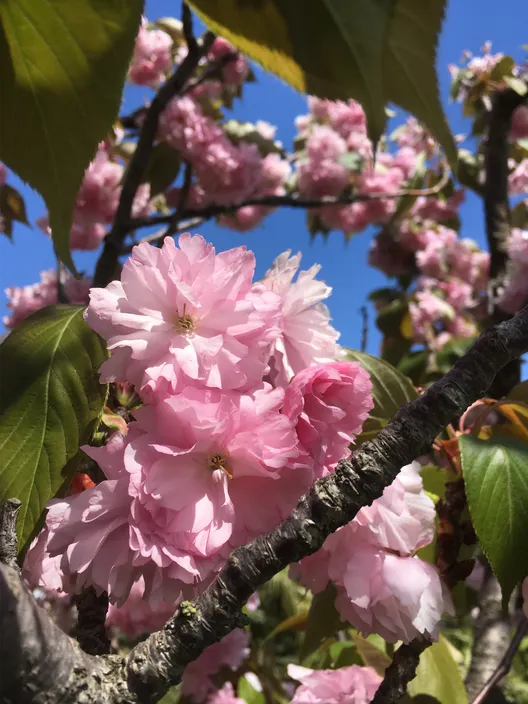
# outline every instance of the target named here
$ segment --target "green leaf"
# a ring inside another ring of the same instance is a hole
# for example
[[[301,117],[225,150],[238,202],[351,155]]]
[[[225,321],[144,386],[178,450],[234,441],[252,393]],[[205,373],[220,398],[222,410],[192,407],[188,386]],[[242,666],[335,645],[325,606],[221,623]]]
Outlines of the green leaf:
[[[251,684],[246,677],[241,677],[238,683],[238,697],[243,699],[248,704],[265,704],[266,700],[262,692],[257,691]]]
[[[372,667],[376,671],[378,675],[383,676],[385,670],[391,662],[391,658],[382,650],[369,640],[363,637],[358,634],[352,633],[351,636],[359,654],[363,665]]]
[[[422,653],[415,678],[408,684],[408,693],[417,699],[412,701],[420,701],[420,697],[431,697],[431,702],[436,701],[440,704],[468,704],[468,698],[460,672],[451,654],[450,647],[445,639],[441,635],[439,640]]]
[[[445,0],[431,0],[425,4],[413,0],[357,0],[350,2],[339,0],[311,0],[308,12],[290,0],[192,0],[191,4],[211,28],[231,41],[243,52],[302,92],[330,99],[356,99],[361,103],[366,113],[370,137],[377,142],[384,130],[386,121],[385,105],[393,102],[416,115],[428,128],[445,150],[451,162],[456,164],[456,150],[439,101],[435,64],[437,43],[445,8]]]
[[[369,417],[364,423],[362,432],[355,444],[359,444],[375,436],[390,420],[399,408],[418,397],[418,393],[410,380],[387,362],[367,354],[352,350],[347,350],[346,358],[350,361],[357,361],[369,372],[373,386],[374,407]]]
[[[152,150],[141,182],[150,184],[150,192],[152,197],[164,192],[173,183],[177,177],[181,166],[181,158],[179,153],[166,142],[159,142]]]
[[[91,434],[105,403],[106,388],[99,384],[97,370],[106,358],[105,347],[100,339],[83,321],[83,307],[66,305],[48,307],[30,316],[8,335],[0,346],[0,451],[2,458],[0,465],[0,502],[8,498],[19,498],[22,503],[17,530],[20,545],[23,549],[42,513],[45,505],[71,478],[75,469],[74,459],[79,452],[79,446],[89,441]]]
[[[26,212],[25,203],[20,193],[15,189],[7,184],[0,186],[0,213],[2,228],[2,233],[7,235],[10,239],[12,234],[13,222],[17,221],[29,226],[27,219]]]
[[[141,0],[3,0],[0,4],[0,69],[1,81],[0,142],[0,159],[43,196],[49,211],[51,228],[56,253],[73,272],[74,267],[69,250],[69,236],[75,198],[85,170],[95,153],[98,144],[105,136],[118,112],[124,82],[143,8]]]
[[[330,582],[326,589],[322,592],[315,595],[312,601],[308,616],[305,635],[300,654],[301,660],[305,658],[319,647],[324,640],[333,635],[343,627],[343,623],[335,607],[336,588]]]
[[[474,527],[481,545],[502,588],[503,601],[507,602],[513,589],[528,573],[528,552],[525,547],[528,528],[528,445],[517,439],[505,437],[496,437],[489,440],[481,440],[469,435],[462,435],[459,440],[463,472],[469,509]]]

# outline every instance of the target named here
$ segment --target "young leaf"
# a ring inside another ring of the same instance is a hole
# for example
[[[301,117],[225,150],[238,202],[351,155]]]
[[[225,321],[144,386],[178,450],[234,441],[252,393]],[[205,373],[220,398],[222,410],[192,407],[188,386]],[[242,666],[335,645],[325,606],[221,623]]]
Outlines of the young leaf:
[[[358,361],[369,372],[373,386],[374,408],[363,426],[363,430],[358,440],[359,443],[372,438],[384,427],[400,407],[417,398],[418,394],[411,381],[387,362],[367,354],[352,350],[347,350],[346,358],[350,361]]]
[[[481,440],[469,435],[462,435],[459,440],[464,478],[469,509],[475,530],[482,547],[502,588],[503,600],[507,601],[515,585],[528,575],[528,553],[526,549],[526,537],[528,533],[528,514],[526,510],[528,503],[528,445],[517,439],[505,437],[497,437],[486,440]]]
[[[429,129],[443,147],[452,163],[456,163],[456,150],[440,104],[435,67],[436,48],[446,0],[432,0],[426,4],[411,0],[356,0],[350,3],[339,0],[313,0],[306,12],[300,5],[289,0],[255,0],[192,0],[191,4],[211,28],[231,41],[243,52],[302,92],[330,99],[356,99],[361,103],[366,113],[370,136],[376,143],[384,130],[386,118],[385,107],[388,102],[393,102],[415,114]]]
[[[425,695],[431,698],[431,702],[435,701],[439,704],[468,704],[468,697],[458,668],[451,654],[449,646],[444,638],[440,637],[439,641],[428,648],[422,653],[415,677],[408,685],[408,693],[414,697]]]
[[[79,451],[79,446],[89,441],[93,427],[104,407],[106,389],[98,382],[98,369],[107,357],[102,341],[83,321],[83,306],[49,306],[32,315],[6,337],[0,346],[0,450],[2,458],[0,465],[0,502],[8,498],[18,498],[22,503],[17,530],[21,550],[33,530],[46,504],[73,475],[76,466],[72,461]]]
[[[119,108],[123,86],[143,8],[142,0],[3,0],[0,4],[0,74],[2,78],[0,92],[2,108],[0,112],[0,159],[43,196],[50,214],[50,223],[56,253],[73,271],[73,264],[69,251],[69,236],[75,197],[86,169],[100,142],[110,128]]]

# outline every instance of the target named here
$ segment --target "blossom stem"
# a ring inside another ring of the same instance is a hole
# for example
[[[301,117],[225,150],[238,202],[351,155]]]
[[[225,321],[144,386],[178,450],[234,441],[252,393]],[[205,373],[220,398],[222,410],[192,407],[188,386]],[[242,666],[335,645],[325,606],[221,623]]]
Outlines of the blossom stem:
[[[105,238],[103,251],[97,263],[94,278],[94,286],[105,286],[115,277],[119,257],[122,253],[122,243],[129,229],[128,225],[134,199],[146,169],[158,130],[159,119],[163,111],[172,98],[181,93],[198,65],[199,61],[207,52],[214,42],[215,36],[212,32],[206,32],[196,45],[196,49],[188,53],[174,73],[159,90],[147,111],[141,130],[136,148],[125,173],[122,189],[112,228]]]

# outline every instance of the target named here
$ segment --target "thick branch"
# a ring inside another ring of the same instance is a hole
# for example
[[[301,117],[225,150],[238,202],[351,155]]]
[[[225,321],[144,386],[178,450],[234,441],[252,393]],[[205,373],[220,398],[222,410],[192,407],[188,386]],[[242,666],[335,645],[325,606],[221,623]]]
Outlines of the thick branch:
[[[256,539],[246,546],[235,550],[213,585],[193,603],[192,609],[180,611],[162,632],[152,635],[145,643],[138,645],[130,655],[128,665],[131,684],[146,702],[154,701],[164,680],[161,691],[179,679],[184,665],[196,658],[203,648],[222,637],[237,625],[241,609],[253,592],[280,570],[319,549],[328,535],[354,518],[359,510],[381,495],[385,487],[391,484],[401,467],[428,451],[434,438],[472,403],[484,395],[498,370],[514,358],[524,353],[528,347],[528,306],[516,317],[483,334],[471,349],[447,375],[433,385],[418,399],[402,408],[374,440],[359,447],[347,461],[343,461],[332,475],[316,483],[290,516],[268,535]]]
[[[401,698],[406,692],[408,683],[416,676],[416,672],[422,652],[431,645],[431,640],[425,639],[415,639],[408,644],[404,644],[399,647],[394,654],[393,659],[384,674],[384,678],[373,699],[371,704],[390,704],[399,702]]]
[[[105,240],[104,248],[95,270],[94,286],[104,286],[114,278],[123,239],[129,230],[128,225],[134,200],[149,160],[158,129],[159,118],[169,102],[182,91],[197,67],[200,60],[207,52],[215,39],[215,35],[207,31],[204,36],[196,45],[195,49],[189,52],[175,72],[160,89],[153,100],[144,119],[136,149],[127,167],[119,202],[112,228]]]
[[[99,596],[93,587],[87,587],[75,599],[78,613],[77,622],[73,635],[85,653],[93,655],[102,655],[110,652],[110,641],[106,631],[105,624],[108,606],[108,595],[105,591]]]
[[[474,640],[471,657],[471,663],[465,682],[470,701],[472,701],[491,679],[501,662],[507,650],[510,639],[510,632],[511,626],[508,616],[503,613],[501,587],[487,564],[484,583],[479,593],[479,613],[476,620],[474,630]],[[499,704],[506,701],[504,696],[497,687],[491,687],[488,693],[489,704]]]
[[[182,212],[177,211],[168,215],[152,216],[147,216],[131,220],[126,227],[130,231],[144,227],[179,222],[182,218],[199,217],[207,219],[220,215],[233,213],[247,206],[286,207],[305,209],[336,205],[344,205],[367,201],[392,199],[407,196],[431,196],[439,193],[445,186],[449,178],[449,170],[445,169],[444,173],[436,185],[426,189],[404,189],[388,193],[353,194],[336,197],[310,198],[302,198],[291,195],[272,195],[248,198],[238,203],[228,204],[211,204],[202,208],[188,209]]]
[[[19,638],[14,661],[6,638],[0,638],[0,700],[7,691],[13,701],[24,703],[29,700],[25,693],[31,689],[40,693],[40,702],[60,702],[78,704],[81,700],[64,673],[75,673],[75,686],[85,685],[82,695],[82,704],[150,704],[157,701],[169,688],[180,680],[183,669],[207,647],[241,624],[241,610],[253,592],[281,570],[318,550],[328,535],[353,519],[361,508],[372,503],[395,478],[401,467],[428,451],[433,440],[449,423],[486,392],[498,370],[528,350],[528,310],[527,306],[518,315],[483,334],[471,349],[446,376],[434,384],[419,398],[401,409],[375,439],[361,446],[329,476],[317,482],[299,502],[293,513],[271,532],[234,551],[213,584],[193,604],[185,603],[163,629],[136,646],[125,659],[114,656],[91,657],[84,654],[75,643],[47,621],[43,624],[43,611],[36,615],[34,602],[14,580],[12,570],[0,568],[8,585],[0,595],[0,632]],[[405,686],[404,676],[396,667],[388,673],[393,691]],[[38,651],[29,652],[37,633]],[[8,680],[4,676],[4,657],[8,665]],[[92,690],[95,678],[100,682],[97,691]],[[23,680],[15,673],[18,669],[25,673]],[[46,663],[45,667],[36,667],[35,663]]]
[[[507,650],[498,665],[496,669],[477,696],[472,702],[472,704],[483,704],[483,702],[488,701],[488,696],[495,686],[507,675],[511,668],[514,658],[521,643],[524,638],[528,633],[528,619],[522,614],[519,624]]]

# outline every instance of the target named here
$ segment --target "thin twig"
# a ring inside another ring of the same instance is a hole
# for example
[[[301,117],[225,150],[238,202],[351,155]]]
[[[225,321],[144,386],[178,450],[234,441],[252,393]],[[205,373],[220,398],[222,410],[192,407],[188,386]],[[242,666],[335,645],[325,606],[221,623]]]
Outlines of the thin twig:
[[[208,51],[215,39],[215,35],[207,31],[198,43],[195,51],[190,51],[174,73],[160,89],[153,100],[144,119],[136,148],[126,170],[119,202],[111,231],[106,237],[103,251],[97,263],[94,278],[94,286],[105,286],[114,277],[119,257],[122,253],[122,243],[127,233],[133,202],[149,160],[158,129],[159,118],[169,102],[182,91],[198,65],[199,61]]]
[[[528,620],[523,613],[514,635],[507,650],[502,658],[495,671],[483,688],[475,698],[471,704],[483,704],[494,686],[498,684],[509,672],[513,663],[514,658],[523,639],[528,633]]]
[[[366,352],[368,340],[368,310],[367,306],[361,306],[360,311],[362,318],[362,331],[360,349],[361,352]]]
[[[271,195],[259,197],[252,197],[238,203],[228,204],[211,204],[198,209],[187,209],[185,212],[159,216],[149,216],[133,219],[126,225],[129,231],[144,227],[170,223],[181,218],[200,217],[207,219],[220,215],[232,213],[247,206],[288,207],[304,209],[315,208],[337,205],[345,205],[357,202],[393,199],[408,196],[431,196],[439,193],[445,186],[449,178],[450,171],[446,168],[441,178],[435,186],[425,189],[404,189],[390,193],[355,194],[336,197],[310,198],[302,198],[291,195]]]

